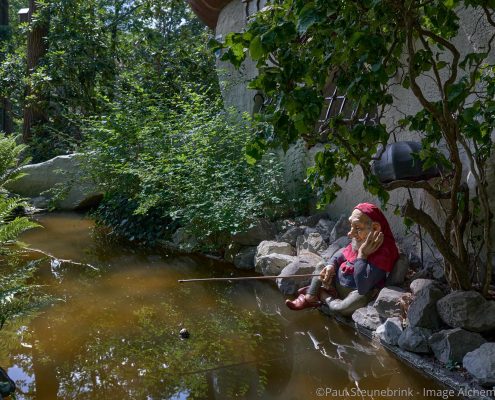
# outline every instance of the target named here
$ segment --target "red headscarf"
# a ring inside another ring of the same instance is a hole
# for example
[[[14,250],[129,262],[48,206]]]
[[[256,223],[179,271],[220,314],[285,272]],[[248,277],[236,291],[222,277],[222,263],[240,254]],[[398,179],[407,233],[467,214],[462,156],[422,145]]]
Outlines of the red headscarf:
[[[374,222],[380,223],[381,231],[384,235],[384,240],[381,246],[367,258],[370,263],[386,272],[390,272],[393,268],[395,263],[399,257],[399,254],[395,240],[387,220],[379,208],[373,204],[369,203],[360,203],[353,209],[357,209],[367,215]],[[357,251],[352,250],[352,244],[350,244],[343,250],[343,254],[347,260],[347,261],[352,262],[357,258]]]

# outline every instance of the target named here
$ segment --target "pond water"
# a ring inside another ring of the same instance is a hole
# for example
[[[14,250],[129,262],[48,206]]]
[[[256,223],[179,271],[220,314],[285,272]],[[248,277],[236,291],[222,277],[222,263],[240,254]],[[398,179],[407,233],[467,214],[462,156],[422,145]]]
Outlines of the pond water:
[[[21,238],[32,247],[57,257],[95,265],[99,270],[67,264],[47,263],[41,266],[39,278],[56,300],[30,321],[15,327],[16,341],[0,354],[0,363],[18,384],[18,399],[52,400],[57,399],[235,399],[289,399],[352,398],[377,399],[394,398],[427,399],[424,389],[441,390],[439,386],[364,337],[314,310],[294,312],[285,308],[283,295],[271,283],[251,281],[228,283],[177,283],[178,279],[243,275],[228,265],[202,257],[134,251],[128,248],[103,246],[92,237],[92,221],[78,214],[51,214],[37,217],[44,228],[30,231]],[[178,332],[185,327],[191,335],[188,339],[181,339]],[[390,390],[380,394],[376,390]],[[3,329],[14,329],[14,324]]]

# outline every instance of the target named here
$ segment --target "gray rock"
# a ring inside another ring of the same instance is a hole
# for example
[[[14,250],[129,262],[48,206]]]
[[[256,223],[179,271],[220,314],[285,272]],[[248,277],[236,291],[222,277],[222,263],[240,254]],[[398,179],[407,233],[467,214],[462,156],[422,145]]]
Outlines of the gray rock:
[[[319,263],[322,263],[322,258],[316,254],[310,253],[306,253],[297,257],[293,262],[288,265],[281,271],[280,276],[285,276],[299,274],[312,274]],[[300,287],[306,286],[310,284],[312,277],[306,278],[295,278],[277,279],[277,284],[281,292],[287,295],[295,294]]]
[[[289,243],[272,241],[263,241],[257,246],[257,250],[255,258],[255,265],[258,264],[258,260],[262,257],[266,256],[270,254],[282,254],[291,256],[295,255],[295,250]]]
[[[405,292],[403,289],[394,287],[384,287],[380,292],[373,305],[376,309],[381,318],[385,319],[392,317],[398,317],[402,316],[401,300],[405,294]]]
[[[401,318],[397,317],[393,317],[387,319],[382,325],[378,326],[374,334],[377,337],[382,341],[386,343],[391,345],[396,346],[401,335],[403,331]]]
[[[268,255],[257,258],[257,261],[255,266],[256,272],[260,273],[264,275],[279,275],[283,268],[295,260],[294,256],[273,253]]]
[[[275,224],[271,222],[264,219],[261,219],[256,223],[245,231],[238,233],[232,237],[232,241],[240,244],[246,246],[254,246],[258,245],[262,241],[274,239],[276,235],[276,228]]]
[[[20,168],[20,172],[26,174],[20,178],[14,181],[8,182],[5,186],[7,190],[25,197],[37,198],[42,196],[52,199],[56,208],[62,210],[74,210],[86,208],[97,204],[102,199],[103,194],[89,178],[85,177],[81,165],[86,161],[82,154],[75,153],[67,155],[59,156],[41,163],[26,165]],[[53,189],[57,190],[68,191],[59,199],[54,199],[52,194],[49,191]]]
[[[332,243],[336,241],[339,237],[346,236],[349,231],[349,222],[348,218],[344,215],[341,215],[339,219],[333,228],[330,234],[329,242]]]
[[[495,343],[492,342],[483,344],[478,348],[466,354],[463,359],[463,365],[469,373],[475,377],[482,386],[495,386]]]
[[[428,279],[419,278],[412,281],[410,285],[410,289],[413,295],[415,295],[421,290],[426,287],[433,286],[437,287],[437,283],[434,280]]]
[[[242,247],[240,244],[231,242],[227,247],[225,251],[224,258],[227,262],[233,263],[234,261],[235,256],[237,255],[239,251]]]
[[[428,342],[436,358],[441,362],[446,363],[450,361],[457,362],[462,362],[464,356],[468,353],[476,349],[486,342],[480,334],[467,331],[460,328],[454,328],[456,329],[445,330],[435,333],[429,337]]]
[[[316,226],[320,219],[328,218],[328,214],[326,212],[323,212],[315,214],[308,216],[300,216],[295,219],[297,224],[299,225],[303,225],[314,228]]]
[[[176,230],[172,236],[172,240],[173,246],[179,249],[187,252],[193,250],[198,244],[197,240],[189,233],[185,229],[181,227]]]
[[[445,280],[444,261],[443,257],[438,251],[433,254],[427,252],[424,257],[424,269],[430,273],[435,280],[444,282]]]
[[[320,219],[317,224],[316,227],[316,231],[321,234],[321,235],[325,241],[329,242],[331,232],[333,229],[336,223],[335,222],[328,219]]]
[[[408,257],[409,265],[411,269],[415,270],[415,271],[423,268],[423,266],[421,262],[421,258],[416,254],[413,252],[409,252]]]
[[[452,327],[460,327],[467,330],[477,332],[486,332],[495,330],[495,302],[485,300],[483,296],[477,292],[473,291],[457,291],[447,295],[437,302],[437,310],[442,320],[448,325]]]
[[[240,249],[236,256],[234,258],[233,263],[236,268],[245,270],[249,270],[254,269],[255,266],[254,261],[257,249],[257,246],[248,246]]]
[[[275,225],[277,233],[282,234],[291,228],[295,226],[296,226],[296,224],[295,220],[291,219],[286,219],[282,220],[277,220],[275,223]]]
[[[347,236],[343,236],[339,238],[334,242],[324,251],[320,254],[324,260],[324,261],[327,265],[329,263],[331,258],[336,252],[342,248],[346,247],[350,242],[350,240]]]
[[[373,331],[377,329],[381,324],[381,322],[377,310],[372,306],[368,306],[366,307],[362,307],[355,311],[352,315],[353,320],[357,325]]]
[[[407,257],[405,254],[400,254],[399,258],[394,265],[393,269],[388,276],[386,280],[386,286],[397,286],[401,285],[404,281],[409,268],[409,265]]]
[[[295,247],[298,236],[300,236],[304,234],[304,229],[300,227],[296,226],[292,226],[285,232],[280,236],[280,241],[288,243]]]
[[[48,198],[44,196],[38,196],[30,199],[30,202],[35,208],[40,209],[45,209],[49,207],[49,198]]]
[[[304,235],[298,237],[296,243],[297,254],[300,255],[306,253],[312,253],[319,254],[325,251],[328,246],[320,234],[315,232],[315,233],[304,234]]]
[[[308,226],[304,227],[304,231],[303,235],[308,235],[313,233],[317,233],[319,234],[316,228],[312,227],[306,227]],[[302,229],[302,226],[301,227]]]
[[[434,279],[436,280],[445,282],[446,281],[444,268],[443,265],[439,264],[436,263],[431,266],[431,273]]]
[[[442,324],[439,315],[438,315],[436,303],[443,295],[442,291],[438,289],[435,285],[425,285],[420,291],[416,293],[415,297],[408,309],[407,317],[409,321],[409,325],[412,327],[418,327],[427,328],[432,330],[436,330],[440,328]]]
[[[405,350],[416,353],[426,354],[431,352],[428,343],[428,339],[431,335],[431,330],[423,328],[408,326],[402,333],[398,341],[399,347]]]

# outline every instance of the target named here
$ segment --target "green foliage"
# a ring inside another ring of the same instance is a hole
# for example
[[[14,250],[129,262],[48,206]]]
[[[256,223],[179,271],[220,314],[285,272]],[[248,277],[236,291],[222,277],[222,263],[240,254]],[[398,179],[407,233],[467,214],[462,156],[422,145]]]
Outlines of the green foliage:
[[[98,215],[116,231],[130,239],[152,244],[180,226],[190,235],[198,240],[198,246],[204,248],[220,248],[230,236],[245,228],[258,217],[273,217],[281,213],[286,204],[282,188],[282,167],[276,155],[267,155],[261,163],[250,165],[245,155],[246,146],[252,138],[250,122],[236,113],[223,111],[220,102],[210,90],[201,94],[184,90],[182,98],[176,98],[168,103],[162,103],[140,93],[129,93],[125,104],[115,104],[110,115],[88,121],[86,134],[88,138],[87,164],[92,175],[108,196]]]
[[[4,58],[0,58],[0,92],[11,98],[17,133],[22,131],[22,113],[26,103],[35,104],[42,110],[46,118],[34,126],[34,134],[29,150],[34,161],[42,161],[54,156],[74,151],[81,143],[83,134],[81,125],[86,118],[108,112],[107,105],[118,100],[132,88],[137,86],[142,90],[159,98],[166,99],[177,95],[184,83],[192,85],[217,85],[213,57],[204,44],[207,40],[207,30],[194,15],[186,2],[178,0],[139,0],[131,2],[120,0],[56,0],[48,2],[38,1],[39,11],[35,17],[37,22],[44,21],[49,24],[48,49],[35,72],[26,77],[26,26],[19,25],[17,16],[12,17],[12,37]],[[32,89],[32,94],[26,99],[24,89],[28,84]]]
[[[450,198],[451,204],[457,204],[458,193],[465,191],[461,183],[462,165],[460,161],[459,147],[467,153],[476,170],[483,171],[493,144],[491,134],[495,127],[494,87],[495,83],[494,65],[488,65],[488,53],[492,50],[495,38],[488,33],[481,38],[477,51],[463,55],[452,40],[459,32],[459,1],[448,0],[394,2],[389,0],[351,1],[325,1],[281,0],[271,2],[252,17],[245,31],[227,35],[223,43],[211,41],[212,49],[223,51],[222,58],[239,67],[248,54],[257,62],[258,76],[251,81],[249,87],[263,92],[271,101],[259,118],[273,125],[274,135],[260,134],[256,142],[262,146],[287,146],[301,136],[310,146],[322,141],[326,149],[316,157],[316,165],[309,170],[309,179],[323,203],[332,202],[340,188],[334,179],[347,177],[356,166],[360,166],[364,174],[363,187],[386,204],[389,197],[388,191],[397,188],[381,184],[372,174],[370,164],[378,149],[395,139],[395,134],[405,129],[418,134],[424,150],[415,156],[422,160],[425,169],[437,165],[443,168],[443,180],[437,188],[428,183],[422,186],[437,198]],[[414,207],[412,203],[404,215],[427,228],[450,265],[454,265],[462,287],[468,288],[467,276],[460,271],[467,263],[465,241],[466,222],[472,218],[472,211],[454,205],[447,213],[445,227],[433,227],[424,213],[418,212],[413,219]],[[318,123],[324,105],[323,94],[328,92],[330,83],[345,95],[356,112],[353,116],[332,115],[323,126]],[[416,114],[407,115],[397,126],[386,126],[382,118],[399,97],[412,96],[423,106]],[[495,28],[493,1],[464,1],[465,6],[474,8],[473,12],[483,16],[481,24]],[[488,238],[492,218],[487,199],[486,180],[482,172],[476,177],[486,222],[485,233]],[[377,124],[373,126],[358,119],[368,113],[377,115]],[[454,231],[458,245],[452,254],[451,237]],[[424,82],[432,89],[425,95]],[[410,181],[405,187],[416,187]],[[461,223],[461,212],[467,213]]]
[[[0,266],[0,330],[8,319],[29,312],[45,298],[39,294],[38,286],[28,284],[36,268],[36,262],[28,262],[17,256],[16,246],[18,237],[22,232],[40,225],[32,222],[25,216],[15,216],[18,209],[26,205],[18,197],[10,197],[3,187],[4,183],[19,177],[20,155],[26,146],[16,145],[16,138],[0,135]]]

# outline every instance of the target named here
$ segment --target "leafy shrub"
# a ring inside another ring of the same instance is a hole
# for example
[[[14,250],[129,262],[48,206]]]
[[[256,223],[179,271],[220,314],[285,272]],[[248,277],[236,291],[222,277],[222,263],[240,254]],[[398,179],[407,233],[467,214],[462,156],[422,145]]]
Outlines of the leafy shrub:
[[[37,293],[38,286],[28,284],[36,267],[35,261],[26,265],[26,261],[18,258],[15,245],[18,237],[23,231],[39,226],[32,222],[26,216],[15,216],[17,209],[25,205],[21,199],[14,197],[9,197],[8,193],[2,189],[5,183],[20,176],[19,171],[19,163],[20,155],[26,146],[16,144],[16,138],[0,135],[0,267],[0,330],[7,320],[17,315],[25,313],[37,305],[44,296]]]
[[[180,226],[198,241],[198,247],[211,249],[223,245],[231,235],[244,229],[258,217],[275,217],[286,211],[289,200],[283,191],[283,168],[276,154],[267,154],[259,164],[251,165],[245,157],[246,147],[252,138],[252,129],[250,120],[231,111],[224,111],[219,100],[206,90],[202,95],[185,89],[181,98],[176,98],[165,104],[143,95],[130,94],[125,103],[114,105],[112,114],[88,121],[86,130],[88,166],[90,173],[106,193],[106,199],[98,215],[116,231],[128,237],[151,243]]]

